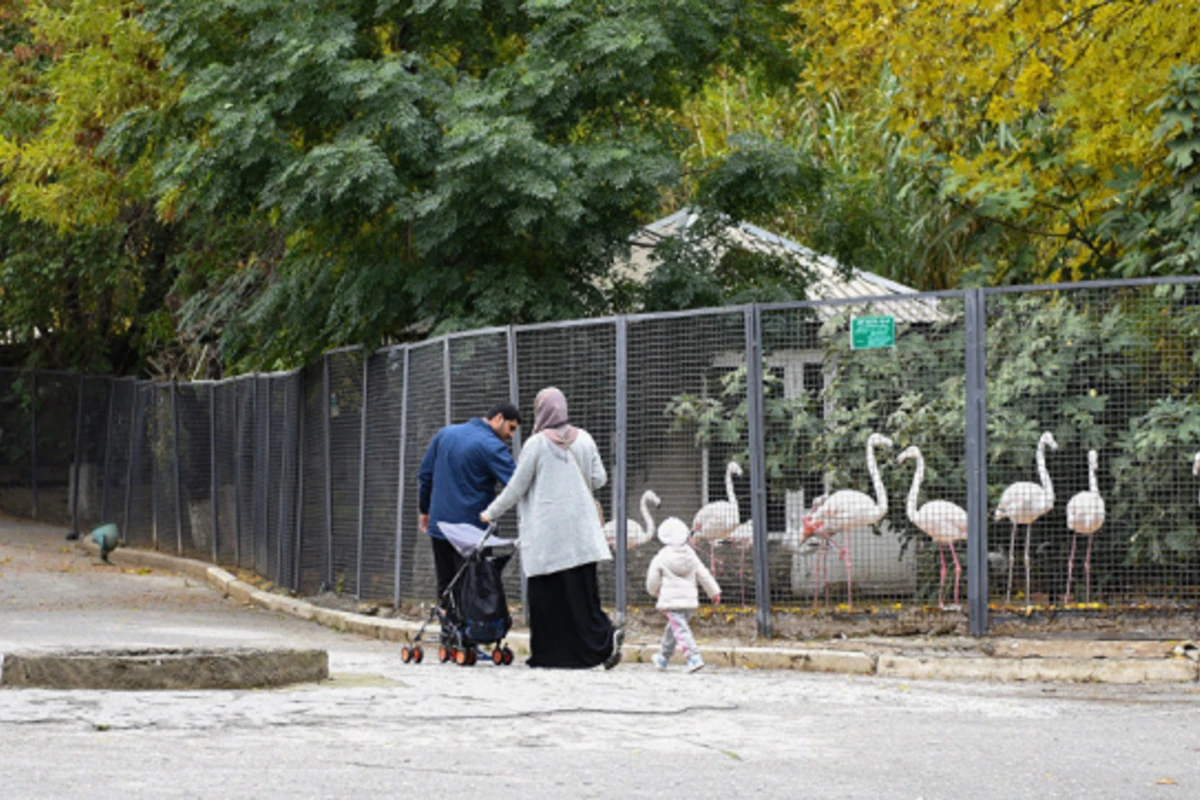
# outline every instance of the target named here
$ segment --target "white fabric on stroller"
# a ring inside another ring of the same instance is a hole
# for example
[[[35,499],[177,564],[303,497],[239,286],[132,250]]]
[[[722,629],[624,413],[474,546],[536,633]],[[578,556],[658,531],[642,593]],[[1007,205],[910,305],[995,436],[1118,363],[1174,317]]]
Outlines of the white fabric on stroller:
[[[488,547],[515,545],[518,541],[514,539],[505,539],[494,536],[488,536],[492,529],[481,529],[470,523],[442,523],[437,526],[446,538],[462,556],[469,557],[476,551],[486,538]]]

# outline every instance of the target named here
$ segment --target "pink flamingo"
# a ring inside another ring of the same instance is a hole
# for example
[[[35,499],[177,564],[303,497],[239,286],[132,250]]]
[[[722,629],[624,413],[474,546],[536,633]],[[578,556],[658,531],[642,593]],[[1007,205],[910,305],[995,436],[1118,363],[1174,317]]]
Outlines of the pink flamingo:
[[[866,441],[866,459],[876,497],[872,497],[860,491],[843,489],[814,500],[813,507],[803,519],[802,541],[815,536],[822,540],[818,557],[817,583],[814,595],[814,607],[820,590],[821,572],[827,573],[827,564],[821,569],[821,562],[827,562],[829,545],[838,533],[866,526],[872,526],[886,516],[888,509],[886,493],[874,452],[876,446],[893,446],[892,440],[878,433],[872,433]],[[849,548],[842,543],[838,543],[840,554],[846,566],[847,580],[847,605],[852,609],[852,569]],[[827,599],[828,605],[828,589],[826,585]]]
[[[916,527],[928,535],[938,546],[940,562],[940,580],[938,600],[938,609],[944,609],[943,598],[947,569],[944,555],[946,546],[950,549],[955,569],[954,606],[959,606],[961,566],[954,547],[954,542],[967,540],[968,513],[956,504],[943,500],[931,500],[918,509],[917,502],[925,468],[923,456],[917,446],[911,446],[898,455],[898,464],[915,457],[917,465],[906,503],[906,512],[909,519]]]
[[[1058,446],[1051,433],[1047,431],[1039,439],[1036,457],[1040,483],[1018,482],[1007,487],[1001,497],[995,513],[996,521],[1007,517],[1012,523],[1012,533],[1010,538],[1009,569],[1005,604],[1010,602],[1015,559],[1015,539],[1018,525],[1027,525],[1024,556],[1025,572],[1025,591],[1026,603],[1030,603],[1030,544],[1032,523],[1053,508],[1055,498],[1049,474],[1045,462],[1045,447],[1058,450]]]
[[[725,476],[727,500],[710,502],[697,511],[693,519],[691,528],[695,539],[708,542],[710,549],[710,570],[716,571],[715,547],[718,542],[725,539],[740,523],[740,513],[733,485],[733,475],[743,475],[743,470],[737,462],[732,461],[727,464]]]

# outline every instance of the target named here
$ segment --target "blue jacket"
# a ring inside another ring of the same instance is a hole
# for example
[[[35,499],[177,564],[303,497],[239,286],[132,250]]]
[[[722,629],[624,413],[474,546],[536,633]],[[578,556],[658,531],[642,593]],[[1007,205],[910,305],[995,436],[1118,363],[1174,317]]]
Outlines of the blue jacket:
[[[435,435],[422,460],[418,474],[419,490],[419,513],[429,515],[428,533],[431,537],[445,539],[438,527],[439,522],[480,524],[479,516],[494,499],[496,483],[507,484],[511,478],[516,466],[508,446],[483,418],[473,418],[468,422],[443,428]]]

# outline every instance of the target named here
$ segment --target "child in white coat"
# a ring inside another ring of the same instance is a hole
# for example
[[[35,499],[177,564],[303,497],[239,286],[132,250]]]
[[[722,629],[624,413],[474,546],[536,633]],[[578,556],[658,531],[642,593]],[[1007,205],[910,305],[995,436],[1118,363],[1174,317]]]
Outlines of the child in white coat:
[[[710,572],[687,544],[691,531],[680,518],[670,517],[658,526],[657,537],[664,546],[654,558],[649,567],[646,580],[647,592],[658,599],[656,607],[665,612],[667,623],[664,633],[660,653],[654,655],[652,661],[658,669],[665,670],[677,644],[681,647],[686,658],[684,670],[689,673],[699,670],[705,665],[690,629],[689,618],[699,604],[698,582],[702,585],[714,604],[719,603],[720,587]]]

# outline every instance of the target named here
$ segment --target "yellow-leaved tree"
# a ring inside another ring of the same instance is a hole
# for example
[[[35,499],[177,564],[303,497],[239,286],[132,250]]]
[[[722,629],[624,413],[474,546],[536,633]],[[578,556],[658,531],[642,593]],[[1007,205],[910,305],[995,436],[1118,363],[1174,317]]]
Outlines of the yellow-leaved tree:
[[[1154,104],[1163,94],[1173,67],[1200,62],[1200,16],[1195,0],[1150,3],[1137,0],[1006,0],[984,3],[955,0],[804,0],[789,7],[798,21],[790,36],[799,56],[808,61],[807,80],[847,97],[869,92],[888,73],[898,81],[889,109],[890,123],[914,146],[938,156],[946,172],[943,185],[947,195],[1026,243],[1023,265],[1010,253],[988,267],[990,281],[1087,277],[1120,259],[1119,244],[1103,234],[1100,221],[1130,184],[1149,184],[1163,177],[1165,150],[1155,134],[1163,108]]]

